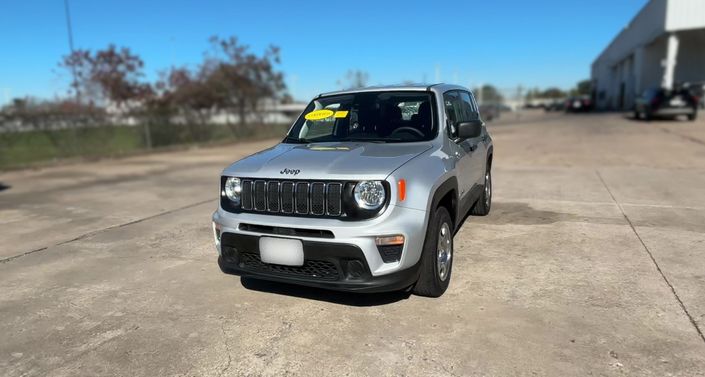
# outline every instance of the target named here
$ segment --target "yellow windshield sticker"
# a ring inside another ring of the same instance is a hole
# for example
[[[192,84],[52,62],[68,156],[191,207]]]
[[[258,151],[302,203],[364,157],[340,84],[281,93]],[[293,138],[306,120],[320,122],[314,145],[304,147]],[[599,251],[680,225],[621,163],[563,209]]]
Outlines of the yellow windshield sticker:
[[[321,109],[323,110],[317,110],[310,112],[305,115],[305,119],[308,120],[320,120],[328,118],[334,115],[334,111],[326,109]]]
[[[343,118],[347,117],[349,111],[336,111],[334,115],[335,118]]]

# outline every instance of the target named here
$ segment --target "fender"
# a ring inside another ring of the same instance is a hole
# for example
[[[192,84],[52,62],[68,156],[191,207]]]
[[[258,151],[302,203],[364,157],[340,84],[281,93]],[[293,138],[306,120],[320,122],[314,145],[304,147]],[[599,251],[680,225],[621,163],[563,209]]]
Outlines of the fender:
[[[458,185],[456,176],[450,177],[440,185],[438,187],[434,193],[430,208],[429,207],[427,226],[433,212],[439,206],[440,202],[449,192],[453,192],[450,213],[454,223],[454,227],[458,226],[457,222],[460,217],[458,202]]]
[[[490,158],[493,157],[493,145],[490,143],[489,147],[486,154],[484,164],[483,164],[485,169],[489,168],[488,167],[488,163],[490,163]],[[491,166],[490,167],[491,169]]]

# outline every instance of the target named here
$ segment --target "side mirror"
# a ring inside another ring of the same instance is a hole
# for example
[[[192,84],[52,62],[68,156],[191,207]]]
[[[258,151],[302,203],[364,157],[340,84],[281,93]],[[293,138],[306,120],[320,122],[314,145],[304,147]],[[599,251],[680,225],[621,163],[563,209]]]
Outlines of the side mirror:
[[[484,123],[481,119],[474,120],[465,122],[461,122],[457,124],[458,132],[458,137],[462,139],[472,138],[479,137],[481,134]]]

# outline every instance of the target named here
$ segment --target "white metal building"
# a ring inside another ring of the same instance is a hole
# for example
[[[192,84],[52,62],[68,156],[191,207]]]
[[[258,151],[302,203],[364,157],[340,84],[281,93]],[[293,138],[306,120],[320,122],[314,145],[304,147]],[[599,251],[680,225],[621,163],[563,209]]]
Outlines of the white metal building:
[[[696,83],[705,84],[705,0],[650,0],[635,17],[616,37],[592,64],[591,75],[593,86],[593,96],[598,108],[607,109],[631,109],[635,99],[646,89],[657,87],[672,88],[674,84]]]

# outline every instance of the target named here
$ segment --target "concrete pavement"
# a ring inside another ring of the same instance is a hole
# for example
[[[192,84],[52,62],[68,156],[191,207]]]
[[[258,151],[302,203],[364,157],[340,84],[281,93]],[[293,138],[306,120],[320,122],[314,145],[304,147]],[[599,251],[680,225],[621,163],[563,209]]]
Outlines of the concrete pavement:
[[[229,162],[275,142],[269,141],[0,174],[0,212],[0,375],[134,375],[478,375],[588,375],[705,376],[705,137],[705,122],[636,122],[615,114],[572,115],[525,113],[519,117],[507,115],[490,129],[495,140],[494,203],[490,217],[468,219],[456,237],[454,272],[450,288],[440,300],[403,294],[355,295],[248,280],[222,274],[215,263],[209,217],[216,205],[217,174]]]

